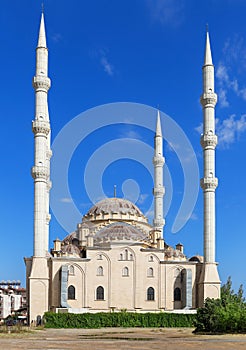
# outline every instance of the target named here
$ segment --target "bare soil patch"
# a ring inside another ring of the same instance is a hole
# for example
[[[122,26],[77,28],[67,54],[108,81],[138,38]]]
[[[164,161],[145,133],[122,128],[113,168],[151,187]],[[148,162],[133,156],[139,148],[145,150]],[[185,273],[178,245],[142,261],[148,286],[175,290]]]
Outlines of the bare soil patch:
[[[152,349],[185,350],[199,349],[203,350],[246,349],[246,335],[193,335],[192,329],[182,328],[105,328],[101,329],[50,329],[38,330],[27,333],[9,334],[0,334],[0,350],[37,350],[41,349],[46,350],[74,350],[93,349],[97,350],[114,349],[118,350],[123,349],[132,350],[130,349],[148,350]]]

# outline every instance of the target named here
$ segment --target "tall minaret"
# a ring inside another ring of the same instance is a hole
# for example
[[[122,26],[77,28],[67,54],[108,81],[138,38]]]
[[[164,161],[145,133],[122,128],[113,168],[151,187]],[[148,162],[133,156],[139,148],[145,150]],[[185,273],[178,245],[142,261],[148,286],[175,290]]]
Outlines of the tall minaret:
[[[50,160],[51,156],[50,141],[50,127],[49,118],[47,97],[50,86],[50,80],[48,77],[48,50],[46,44],[46,40],[44,20],[44,14],[42,13],[39,33],[38,44],[36,50],[36,73],[33,79],[33,85],[35,92],[35,119],[32,123],[32,129],[34,134],[35,144],[35,154],[34,165],[32,169],[32,176],[34,180],[34,257],[45,257],[48,250],[49,224],[50,219],[49,208],[49,193],[51,185],[50,180]]]
[[[204,263],[200,281],[202,286],[200,300],[200,307],[207,297],[214,298],[218,298],[220,294],[220,282],[217,269],[217,265],[215,261],[215,191],[218,185],[218,180],[215,176],[215,150],[217,143],[217,137],[215,134],[215,106],[217,102],[217,96],[214,90],[214,67],[212,61],[211,49],[210,46],[209,34],[207,31],[206,36],[206,43],[203,70],[203,92],[200,99],[203,110],[203,134],[201,137],[201,145],[203,149],[203,167],[204,175],[201,181],[201,186],[203,190],[204,202]]]
[[[160,238],[164,237],[163,236],[163,229],[165,222],[163,215],[163,198],[164,194],[163,177],[163,168],[165,160],[163,156],[163,142],[161,126],[160,115],[159,109],[157,113],[156,131],[155,136],[154,147],[155,151],[153,159],[154,171],[154,186],[153,190],[154,198],[154,219],[153,221],[154,229],[160,231]]]
[[[203,69],[203,93],[200,100],[203,108],[203,134],[201,137],[201,143],[203,150],[203,160],[204,176],[201,180],[201,186],[203,190],[204,198],[204,256],[205,262],[215,263],[215,191],[218,184],[218,180],[215,176],[215,148],[217,144],[217,137],[215,134],[215,107],[217,100],[217,96],[214,90],[214,67],[212,61],[209,36],[207,31],[206,38],[206,42],[205,55]]]

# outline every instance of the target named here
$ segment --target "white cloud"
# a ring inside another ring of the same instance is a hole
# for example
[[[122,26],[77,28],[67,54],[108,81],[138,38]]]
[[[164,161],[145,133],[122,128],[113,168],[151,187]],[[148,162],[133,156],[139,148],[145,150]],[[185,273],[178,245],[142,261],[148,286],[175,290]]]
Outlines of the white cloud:
[[[105,54],[101,57],[100,62],[101,64],[104,69],[104,70],[108,75],[113,76],[114,72],[114,68],[112,64],[110,63],[109,63],[108,59],[105,55]]]
[[[63,203],[72,203],[73,202],[72,198],[62,198],[59,200]]]
[[[146,0],[147,5],[154,20],[156,20],[165,25],[178,26],[183,22],[184,18],[184,1],[182,0]]]
[[[203,123],[200,123],[200,125],[196,127],[195,126],[195,131],[199,133],[201,135],[203,131]]]
[[[244,43],[244,38],[237,35],[226,40],[223,50],[223,60],[219,62],[218,67],[216,71],[216,76],[218,83],[219,88],[218,91],[219,100],[218,101],[221,107],[229,107],[230,103],[228,97],[230,92],[233,92],[238,97],[246,101],[246,88],[240,79],[246,68],[246,47]]]
[[[217,131],[216,132],[218,136],[218,141],[219,141],[218,145],[225,148],[228,148],[230,144],[231,144],[238,140],[242,133],[246,132],[246,115],[242,115],[238,120],[235,115],[232,115],[222,121],[219,121],[219,119],[216,119],[216,127]]]
[[[227,90],[223,88],[220,88],[218,92],[219,102],[222,108],[223,107],[229,107],[229,103],[227,99]]]
[[[54,33],[51,37],[52,40],[56,43],[60,42],[62,39],[62,35],[59,33]]]
[[[216,133],[218,137],[218,146],[223,148],[227,148],[232,144],[237,141],[240,137],[246,130],[246,114],[242,115],[241,117],[237,119],[235,114],[234,114],[225,119],[220,121],[217,117],[216,120]],[[202,123],[197,127],[194,129],[200,134],[202,133],[203,125]]]

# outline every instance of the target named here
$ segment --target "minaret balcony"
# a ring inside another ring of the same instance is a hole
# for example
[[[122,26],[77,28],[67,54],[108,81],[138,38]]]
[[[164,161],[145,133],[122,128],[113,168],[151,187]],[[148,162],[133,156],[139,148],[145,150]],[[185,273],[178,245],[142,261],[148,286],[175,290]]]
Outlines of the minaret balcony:
[[[201,136],[200,142],[203,149],[211,148],[214,149],[216,147],[218,140],[217,136],[213,134],[212,135],[208,134],[205,134]]]
[[[165,224],[165,220],[162,218],[154,218],[153,223],[154,227],[157,228],[162,228]]]
[[[47,180],[49,176],[49,172],[47,167],[41,165],[39,166],[33,166],[31,170],[31,172],[33,179],[42,179]]]
[[[157,197],[163,197],[165,192],[165,188],[163,186],[161,187],[153,188],[153,195]]]
[[[33,81],[33,87],[35,90],[36,91],[41,91],[48,92],[49,89],[51,85],[51,82],[49,78],[45,76],[37,75],[39,76],[34,76]]]
[[[213,191],[217,188],[218,184],[218,178],[212,177],[205,177],[207,178],[202,178],[200,181],[200,185],[203,190],[206,191]]]
[[[47,121],[35,120],[33,121],[32,122],[32,130],[35,135],[40,134],[42,134],[46,136],[49,134],[50,130],[50,123]]]
[[[200,98],[200,102],[203,107],[207,107],[212,106],[210,107],[215,107],[215,106],[217,102],[217,94],[212,92],[206,92],[208,93],[203,93]]]
[[[165,157],[159,156],[154,156],[153,158],[153,162],[154,166],[163,166],[165,161],[164,158]]]

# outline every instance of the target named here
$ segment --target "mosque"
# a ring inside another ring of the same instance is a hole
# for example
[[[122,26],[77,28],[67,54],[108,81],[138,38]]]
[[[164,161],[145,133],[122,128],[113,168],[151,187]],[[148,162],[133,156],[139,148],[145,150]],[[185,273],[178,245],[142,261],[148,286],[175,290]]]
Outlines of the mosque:
[[[161,121],[159,111],[157,117],[153,159],[154,175],[154,219],[152,225],[137,206],[126,199],[118,198],[107,198],[94,205],[83,217],[72,232],[62,240],[56,239],[53,248],[49,251],[49,193],[51,188],[50,173],[50,161],[52,154],[50,147],[50,138],[51,130],[49,118],[47,97],[50,86],[50,80],[48,76],[48,52],[46,41],[44,18],[42,13],[36,55],[36,73],[33,79],[33,85],[36,99],[35,106],[35,119],[32,123],[32,130],[34,134],[35,154],[32,175],[34,183],[34,247],[33,256],[25,258],[26,270],[27,300],[30,323],[41,319],[46,311],[79,313],[90,312],[107,312],[124,310],[134,312],[188,312],[202,306],[207,297],[220,298],[220,282],[215,259],[215,191],[219,181],[215,176],[215,150],[217,143],[215,132],[215,106],[218,98],[214,90],[214,69],[211,53],[209,36],[207,32],[203,73],[203,91],[201,97],[201,103],[203,110],[203,133],[201,137],[201,145],[203,149],[204,173],[201,182],[204,199],[204,257],[196,256],[189,258],[184,254],[183,245],[179,243],[173,248],[164,241],[163,234],[164,221],[163,214],[163,197],[165,192],[163,184],[163,166],[165,160],[163,156]]]

